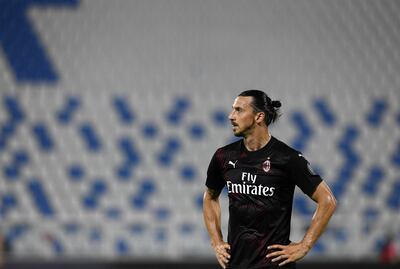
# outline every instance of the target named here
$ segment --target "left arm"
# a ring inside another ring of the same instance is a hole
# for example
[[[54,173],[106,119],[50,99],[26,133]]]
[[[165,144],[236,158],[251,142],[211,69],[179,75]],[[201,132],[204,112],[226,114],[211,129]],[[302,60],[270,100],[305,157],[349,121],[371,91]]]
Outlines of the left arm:
[[[299,260],[305,256],[309,251],[323,232],[327,225],[336,208],[336,199],[326,183],[322,181],[318,186],[311,197],[317,204],[317,207],[312,219],[311,224],[301,242],[297,243],[292,243],[288,245],[278,245],[278,244],[269,246],[268,249],[276,249],[275,251],[267,255],[268,258],[273,258],[272,261],[275,262],[280,261],[279,266],[285,265],[285,264]]]

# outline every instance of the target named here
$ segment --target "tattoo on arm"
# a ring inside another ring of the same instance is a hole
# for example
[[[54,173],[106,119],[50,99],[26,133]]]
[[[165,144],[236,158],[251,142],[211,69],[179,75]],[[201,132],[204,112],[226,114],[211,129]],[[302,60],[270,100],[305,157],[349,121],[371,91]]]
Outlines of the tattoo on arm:
[[[207,192],[210,196],[212,200],[214,200],[218,199],[219,195],[220,195],[220,191],[219,191],[213,189],[207,188]]]

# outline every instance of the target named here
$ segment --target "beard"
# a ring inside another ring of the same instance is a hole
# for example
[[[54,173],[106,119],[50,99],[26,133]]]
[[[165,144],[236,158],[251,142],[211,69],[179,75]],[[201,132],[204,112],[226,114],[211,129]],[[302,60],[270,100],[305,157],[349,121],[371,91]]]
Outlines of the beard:
[[[234,135],[234,136],[238,137],[242,137],[243,135],[241,131],[239,130],[239,126],[236,124],[232,123],[232,131]]]
[[[234,136],[239,137],[243,137],[243,135],[244,137],[243,132],[239,131],[233,131]]]
[[[244,129],[246,130],[240,129],[238,125],[233,125],[233,131],[232,129],[234,136],[239,137],[244,137],[245,135],[245,131],[249,129],[248,128]]]
[[[255,123],[250,123],[248,124],[241,127],[240,128],[238,124],[232,124],[232,129],[234,136],[239,137],[246,137],[247,134],[251,133],[255,126]]]

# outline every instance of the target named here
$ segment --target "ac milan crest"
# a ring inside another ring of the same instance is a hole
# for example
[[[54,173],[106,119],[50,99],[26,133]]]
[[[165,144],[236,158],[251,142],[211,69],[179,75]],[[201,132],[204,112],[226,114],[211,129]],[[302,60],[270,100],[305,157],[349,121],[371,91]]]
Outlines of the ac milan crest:
[[[271,164],[269,158],[264,162],[263,161],[262,167],[265,172],[266,172],[270,171],[271,167]]]

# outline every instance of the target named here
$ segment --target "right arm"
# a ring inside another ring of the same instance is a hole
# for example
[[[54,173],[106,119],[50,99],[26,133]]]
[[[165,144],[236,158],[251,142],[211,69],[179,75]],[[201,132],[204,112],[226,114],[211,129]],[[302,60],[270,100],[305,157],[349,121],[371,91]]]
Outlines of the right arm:
[[[211,243],[216,255],[218,261],[223,268],[226,268],[226,266],[230,257],[228,251],[230,248],[229,244],[223,241],[223,238],[221,228],[221,211],[220,207],[219,198],[220,192],[211,188],[207,188],[204,194],[203,201],[203,211],[204,221],[208,231],[210,237]]]

